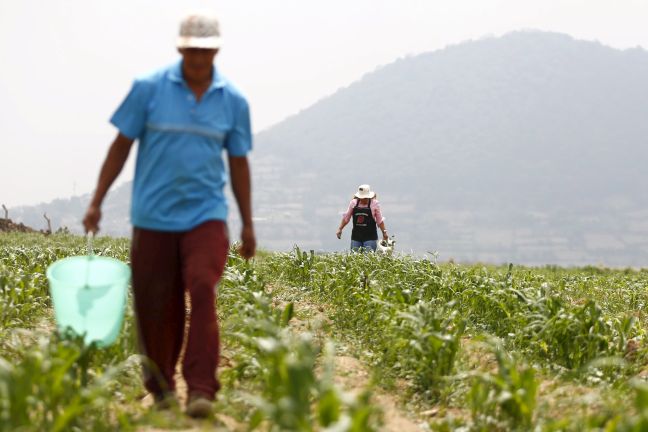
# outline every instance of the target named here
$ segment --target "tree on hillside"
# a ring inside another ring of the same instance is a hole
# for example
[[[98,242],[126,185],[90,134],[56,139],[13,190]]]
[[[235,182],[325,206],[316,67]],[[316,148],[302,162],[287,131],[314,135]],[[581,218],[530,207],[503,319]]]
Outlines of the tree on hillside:
[[[44,213],[43,216],[47,222],[47,230],[45,230],[42,232],[46,235],[48,235],[52,233],[51,220],[47,215],[48,214]]]

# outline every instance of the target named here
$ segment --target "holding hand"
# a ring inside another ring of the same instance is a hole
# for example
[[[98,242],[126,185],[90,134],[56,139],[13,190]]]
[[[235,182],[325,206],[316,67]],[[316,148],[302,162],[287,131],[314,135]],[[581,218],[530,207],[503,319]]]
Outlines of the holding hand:
[[[99,231],[99,222],[101,218],[101,211],[99,206],[90,205],[87,210],[83,222],[84,228],[86,233],[91,232],[95,234]]]
[[[341,239],[342,231],[343,230],[339,229],[338,230],[336,233],[337,238],[340,239]]]
[[[239,253],[244,259],[248,259],[252,258],[255,254],[256,250],[256,241],[253,226],[244,226],[241,233],[241,239],[242,243],[239,249]]]

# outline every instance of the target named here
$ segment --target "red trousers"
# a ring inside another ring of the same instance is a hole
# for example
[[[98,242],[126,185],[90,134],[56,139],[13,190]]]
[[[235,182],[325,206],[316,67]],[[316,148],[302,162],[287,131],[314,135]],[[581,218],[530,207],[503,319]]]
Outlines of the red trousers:
[[[131,251],[132,281],[140,349],[148,359],[144,366],[144,385],[152,393],[159,396],[175,390],[174,374],[183,344],[186,317],[185,292],[189,294],[191,309],[186,345],[182,367],[182,372],[190,394],[195,393],[213,399],[220,386],[216,376],[219,354],[219,332],[216,311],[216,285],[222,275],[226,261],[229,244],[226,225],[221,221],[208,221],[187,232],[163,232],[134,228]]]

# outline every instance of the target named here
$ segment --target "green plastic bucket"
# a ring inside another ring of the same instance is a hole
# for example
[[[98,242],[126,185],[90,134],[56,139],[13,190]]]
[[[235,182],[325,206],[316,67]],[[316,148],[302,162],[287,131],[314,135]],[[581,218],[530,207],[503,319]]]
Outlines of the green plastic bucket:
[[[124,315],[128,285],[130,278],[130,268],[122,262],[113,258],[92,255],[88,256],[74,256],[55,261],[46,271],[58,329],[63,331],[70,327],[76,334],[84,335],[84,341],[88,344],[94,342],[103,347],[110,345],[116,340],[121,328]]]

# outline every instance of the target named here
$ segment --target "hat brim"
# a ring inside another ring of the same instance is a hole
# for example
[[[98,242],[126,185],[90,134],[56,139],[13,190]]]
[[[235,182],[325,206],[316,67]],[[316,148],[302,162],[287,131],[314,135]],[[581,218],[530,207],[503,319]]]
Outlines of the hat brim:
[[[177,38],[176,47],[179,48],[187,48],[210,49],[219,49],[222,44],[222,38],[217,36],[209,37],[199,37],[185,36],[181,36]]]
[[[372,191],[365,194],[357,193],[355,195],[356,198],[365,199],[370,199],[375,197],[375,192]]]

